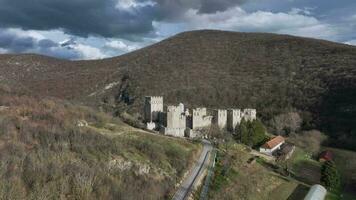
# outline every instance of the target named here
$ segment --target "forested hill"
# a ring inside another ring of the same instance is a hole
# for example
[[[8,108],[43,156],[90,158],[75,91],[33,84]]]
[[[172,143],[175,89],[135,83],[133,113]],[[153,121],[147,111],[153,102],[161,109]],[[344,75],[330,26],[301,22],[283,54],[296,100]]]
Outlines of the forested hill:
[[[259,33],[244,33],[213,31],[194,31],[179,34],[156,44],[119,57],[95,61],[66,61],[33,55],[0,55],[0,81],[24,91],[40,95],[53,96],[104,105],[108,109],[128,110],[132,112],[141,111],[142,98],[146,95],[163,95],[166,102],[172,103],[183,102],[189,105],[213,107],[254,107],[258,109],[260,118],[267,122],[273,115],[293,110],[299,111],[310,126],[316,126],[339,138],[345,137],[350,141],[350,136],[356,137],[356,66],[356,47],[319,40],[282,35]]]

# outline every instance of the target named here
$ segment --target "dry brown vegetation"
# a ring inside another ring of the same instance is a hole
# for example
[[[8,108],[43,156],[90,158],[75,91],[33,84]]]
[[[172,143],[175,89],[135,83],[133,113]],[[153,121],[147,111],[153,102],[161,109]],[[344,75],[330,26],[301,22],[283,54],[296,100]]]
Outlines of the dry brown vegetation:
[[[317,130],[313,130],[309,131],[305,131],[297,134],[291,134],[288,140],[290,142],[310,153],[316,156],[319,154],[323,144],[327,139],[327,136],[319,131]]]
[[[173,140],[140,132],[119,121],[112,119],[106,115],[81,106],[76,106],[65,101],[48,98],[40,99],[27,96],[10,94],[5,86],[0,91],[0,151],[0,199],[160,199],[167,198],[184,172],[192,163],[193,157],[197,152],[198,146],[182,140]],[[91,125],[88,127],[77,127],[78,120],[85,120]],[[107,129],[105,124],[110,123],[113,128]],[[112,135],[110,137],[100,132],[102,131]]]
[[[180,34],[154,45],[123,56],[97,61],[81,61],[71,62],[33,55],[0,55],[0,81],[9,84],[18,90],[42,96],[54,96],[99,105],[108,111],[120,113],[127,110],[132,113],[142,111],[143,95],[163,95],[167,103],[185,102],[189,105],[215,107],[252,107],[257,108],[260,118],[265,122],[269,121],[274,116],[294,110],[310,113],[311,123],[333,137],[333,145],[354,148],[356,143],[355,128],[356,113],[355,108],[356,87],[355,83],[356,71],[356,47],[318,40],[281,35],[258,33],[240,33],[216,31],[195,31]],[[107,90],[103,89],[111,83],[118,83],[112,88]]]
[[[284,113],[274,116],[271,121],[271,125],[274,130],[274,132],[280,135],[288,135],[292,133],[296,133],[301,127],[302,123],[302,119],[298,113],[296,112],[287,112],[289,113]]]

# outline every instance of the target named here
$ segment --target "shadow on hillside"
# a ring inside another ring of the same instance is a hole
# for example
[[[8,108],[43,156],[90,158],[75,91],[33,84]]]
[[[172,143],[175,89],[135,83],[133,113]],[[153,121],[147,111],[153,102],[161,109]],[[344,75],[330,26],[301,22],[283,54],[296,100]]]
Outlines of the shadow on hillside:
[[[338,85],[329,90],[323,97],[319,110],[320,119],[321,121],[320,128],[328,134],[330,138],[325,145],[341,148],[345,149],[356,150],[355,141],[356,143],[356,100],[356,92],[355,87],[347,87],[342,85]]]

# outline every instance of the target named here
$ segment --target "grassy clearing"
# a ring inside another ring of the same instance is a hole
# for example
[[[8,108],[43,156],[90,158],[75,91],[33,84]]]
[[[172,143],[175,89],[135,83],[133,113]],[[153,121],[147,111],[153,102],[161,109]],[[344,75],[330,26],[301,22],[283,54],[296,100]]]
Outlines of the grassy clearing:
[[[209,199],[237,199],[260,200],[265,200],[269,199],[282,200],[287,199],[297,186],[299,184],[293,180],[290,180],[279,175],[266,168],[264,164],[265,161],[261,160],[252,164],[247,164],[247,161],[252,157],[244,145],[237,144],[230,144],[228,150],[220,154],[220,158],[217,164],[215,174],[209,194]]]
[[[298,147],[296,147],[296,149],[292,157],[286,162],[287,164],[290,168],[296,179],[307,184],[311,185],[320,183],[320,168],[321,166],[319,162],[314,159],[313,159],[311,154]]]
[[[174,139],[146,133],[140,130],[132,128],[121,122],[85,107],[77,106],[70,103],[51,99],[40,99],[24,96],[7,95],[0,95],[0,105],[8,107],[0,112],[0,179],[0,199],[123,199],[164,199],[169,197],[177,183],[181,178],[185,170],[189,168],[193,163],[194,158],[201,146],[184,140]],[[77,127],[78,120],[84,120],[89,123],[88,127]]]

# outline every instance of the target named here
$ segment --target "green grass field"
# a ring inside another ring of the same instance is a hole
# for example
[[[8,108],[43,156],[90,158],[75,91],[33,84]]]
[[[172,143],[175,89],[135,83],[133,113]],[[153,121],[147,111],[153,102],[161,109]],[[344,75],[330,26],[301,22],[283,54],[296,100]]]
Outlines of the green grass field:
[[[263,159],[248,165],[247,161],[252,157],[246,147],[237,143],[229,145],[227,152],[221,153],[219,163],[217,165],[215,177],[213,181],[209,195],[209,199],[237,199],[260,200],[274,199],[275,200],[284,200],[288,198],[298,186],[298,183],[292,179],[285,178],[265,167]],[[224,168],[226,173],[221,173]]]
[[[293,155],[287,162],[295,176],[296,179],[304,183],[311,185],[320,183],[320,167],[321,167],[320,163],[313,159],[310,153],[309,153],[298,147],[296,147],[296,149]]]

